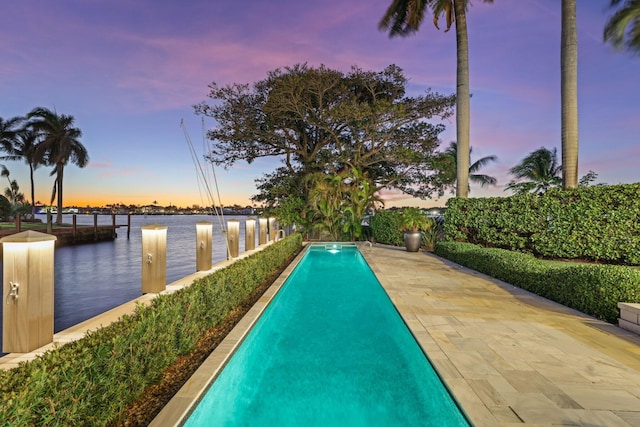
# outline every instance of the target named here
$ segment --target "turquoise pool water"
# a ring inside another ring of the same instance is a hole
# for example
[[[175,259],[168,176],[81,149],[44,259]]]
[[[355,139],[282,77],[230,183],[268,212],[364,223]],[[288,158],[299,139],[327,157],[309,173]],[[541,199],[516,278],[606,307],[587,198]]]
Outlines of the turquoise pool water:
[[[311,247],[232,358],[198,404],[185,425],[190,426],[464,426],[469,425],[435,372],[358,250],[352,246],[330,251],[320,246]]]

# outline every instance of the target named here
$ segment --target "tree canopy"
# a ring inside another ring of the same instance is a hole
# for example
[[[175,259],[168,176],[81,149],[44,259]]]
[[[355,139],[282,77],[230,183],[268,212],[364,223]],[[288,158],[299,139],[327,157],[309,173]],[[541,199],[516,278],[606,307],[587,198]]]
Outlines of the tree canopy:
[[[270,72],[266,79],[252,84],[233,84],[221,88],[213,82],[209,96],[215,102],[211,104],[203,103],[195,107],[197,112],[214,118],[219,125],[208,132],[208,137],[216,142],[210,159],[219,165],[229,166],[240,160],[245,160],[250,163],[257,158],[272,156],[281,157],[288,170],[293,172],[301,165],[306,171],[338,173],[346,169],[360,168],[375,171],[378,185],[405,188],[412,194],[428,196],[432,192],[423,185],[416,189],[408,188],[411,183],[419,184],[417,177],[428,177],[430,156],[438,144],[438,135],[444,129],[443,125],[430,123],[426,119],[450,117],[454,96],[444,96],[428,91],[423,96],[413,97],[404,96],[407,80],[401,69],[393,65],[380,72],[365,71],[354,67],[348,74],[321,66],[316,68],[301,64]]]
[[[394,188],[423,199],[444,190],[434,171],[434,158],[444,126],[440,121],[452,115],[455,97],[427,91],[421,96],[406,96],[407,78],[399,67],[391,65],[380,71],[365,71],[356,67],[345,73],[322,66],[316,67],[299,64],[269,72],[266,78],[251,85],[236,83],[222,87],[214,83],[210,85],[209,101],[195,106],[196,112],[214,118],[218,125],[208,132],[208,137],[215,142],[209,157],[216,165],[230,166],[242,160],[252,163],[256,158],[275,157],[282,159],[283,167],[259,180],[260,194],[253,198],[277,203],[293,195],[308,203],[311,190],[302,178],[311,174],[324,174],[333,176],[358,177],[358,183],[365,177],[371,194],[383,188]]]

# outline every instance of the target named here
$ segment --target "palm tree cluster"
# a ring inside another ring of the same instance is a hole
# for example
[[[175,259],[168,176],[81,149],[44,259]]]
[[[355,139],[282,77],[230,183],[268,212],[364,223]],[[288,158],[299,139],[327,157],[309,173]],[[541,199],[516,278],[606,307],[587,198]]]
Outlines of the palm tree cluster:
[[[541,195],[549,189],[553,187],[558,187],[562,185],[562,175],[563,167],[558,160],[557,149],[550,150],[544,147],[542,147],[528,154],[520,163],[509,170],[509,173],[513,175],[514,179],[507,184],[505,191],[509,190],[516,194],[520,194],[533,193]],[[594,171],[590,171],[581,177],[578,183],[578,187],[585,187],[590,185],[596,180],[598,175]]]
[[[456,170],[457,172],[458,145],[454,140],[442,154],[438,160],[440,164],[440,168],[442,175],[442,180],[446,185],[455,186],[457,177]],[[498,183],[496,178],[485,174],[480,173],[480,169],[486,166],[490,163],[498,160],[497,156],[493,155],[483,157],[473,162],[471,160],[472,147],[469,147],[469,156],[468,181],[478,184],[482,187],[494,186]]]
[[[417,32],[428,9],[432,10],[434,25],[438,28],[439,17],[444,14],[447,25],[446,33],[455,21],[456,24],[457,66],[456,87],[456,136],[458,148],[456,163],[457,165],[456,196],[464,198],[468,196],[470,137],[470,98],[468,54],[468,39],[466,19],[466,10],[470,0],[393,0],[379,24],[379,30],[389,30],[389,36],[405,36]],[[494,0],[482,0],[487,3],[492,3]]]
[[[437,29],[439,17],[444,15],[447,25],[447,32],[455,22],[457,51],[456,102],[456,132],[457,138],[456,157],[456,197],[468,198],[470,174],[470,144],[469,140],[470,116],[469,64],[468,59],[468,41],[466,12],[471,0],[393,0],[379,23],[379,30],[388,30],[390,36],[404,36],[417,32],[428,10],[432,13],[434,25]],[[561,49],[562,133],[561,137],[562,147],[562,157],[564,164],[562,182],[564,188],[572,188],[578,186],[578,122],[577,99],[577,49],[576,0],[562,0],[561,7],[562,14]],[[627,4],[637,4],[640,0],[627,0]],[[621,0],[612,0],[613,6]],[[482,0],[486,3],[492,3],[492,0]]]
[[[75,126],[75,120],[73,116],[61,114],[42,107],[37,107],[23,117],[14,117],[6,120],[0,117],[0,148],[7,154],[0,156],[0,160],[23,161],[29,166],[31,190],[31,216],[35,215],[35,198],[34,171],[40,166],[53,166],[51,176],[55,175],[55,179],[51,199],[51,204],[57,198],[57,211],[56,224],[62,224],[63,190],[64,167],[70,162],[82,168],[88,164],[89,158],[87,150],[80,141],[82,134],[81,130]],[[17,184],[13,185],[10,180],[9,192],[17,192]],[[8,171],[3,167],[3,175],[8,176]]]

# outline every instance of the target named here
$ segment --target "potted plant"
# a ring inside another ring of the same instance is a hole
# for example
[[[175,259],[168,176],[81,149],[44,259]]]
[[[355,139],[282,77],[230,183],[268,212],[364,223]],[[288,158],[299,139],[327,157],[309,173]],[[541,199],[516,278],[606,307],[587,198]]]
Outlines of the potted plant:
[[[417,208],[405,208],[402,214],[401,227],[401,231],[404,231],[404,241],[407,252],[418,252],[421,246],[422,236],[421,230],[429,230],[432,226],[432,221]]]

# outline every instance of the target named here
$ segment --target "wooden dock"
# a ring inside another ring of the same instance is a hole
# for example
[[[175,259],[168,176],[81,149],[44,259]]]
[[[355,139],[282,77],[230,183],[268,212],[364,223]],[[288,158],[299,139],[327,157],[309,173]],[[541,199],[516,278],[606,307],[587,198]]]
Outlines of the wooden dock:
[[[113,240],[117,237],[117,229],[123,227],[127,227],[127,240],[130,236],[130,228],[131,220],[129,214],[127,218],[127,224],[116,224],[116,215],[112,214],[112,225],[98,225],[98,214],[94,214],[94,225],[77,225],[76,220],[76,215],[72,215],[72,224],[69,226],[57,226],[53,224],[51,215],[50,213],[47,217],[46,229],[44,226],[40,228],[24,227],[20,220],[19,216],[16,217],[15,228],[0,230],[0,237],[2,237],[24,231],[29,229],[57,236],[56,247],[60,246],[95,242]]]

